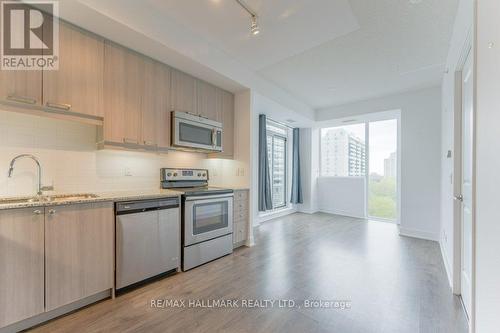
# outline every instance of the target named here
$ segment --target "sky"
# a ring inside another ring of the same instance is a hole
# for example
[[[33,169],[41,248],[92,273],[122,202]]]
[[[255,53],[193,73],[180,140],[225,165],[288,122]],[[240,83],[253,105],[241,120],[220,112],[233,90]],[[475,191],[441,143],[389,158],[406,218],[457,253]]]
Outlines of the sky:
[[[390,154],[397,151],[397,120],[385,120],[383,121],[370,122],[369,159],[370,168],[369,173],[376,173],[382,175],[384,174],[384,159],[389,158]],[[342,126],[349,132],[361,139],[365,140],[365,123],[361,124],[357,124]]]

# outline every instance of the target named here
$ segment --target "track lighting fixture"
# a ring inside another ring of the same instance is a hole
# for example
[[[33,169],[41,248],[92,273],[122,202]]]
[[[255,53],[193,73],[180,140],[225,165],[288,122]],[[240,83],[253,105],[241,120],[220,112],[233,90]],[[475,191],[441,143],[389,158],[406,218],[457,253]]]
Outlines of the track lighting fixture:
[[[250,30],[252,35],[258,35],[260,32],[260,28],[257,22],[257,14],[242,0],[235,0],[242,8],[250,14],[251,18],[251,23]]]

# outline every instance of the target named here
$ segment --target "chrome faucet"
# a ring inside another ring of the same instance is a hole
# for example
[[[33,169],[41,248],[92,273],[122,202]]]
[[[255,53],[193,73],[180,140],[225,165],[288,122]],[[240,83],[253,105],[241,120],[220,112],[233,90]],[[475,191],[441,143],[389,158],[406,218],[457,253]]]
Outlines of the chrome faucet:
[[[41,196],[42,195],[44,190],[53,190],[52,186],[43,187],[41,182],[42,176],[42,171],[40,162],[39,162],[38,158],[33,155],[29,154],[22,154],[13,158],[10,163],[10,169],[9,167],[8,177],[11,178],[14,170],[14,165],[17,160],[23,158],[29,158],[33,160],[36,164],[38,172],[38,188],[37,195]]]

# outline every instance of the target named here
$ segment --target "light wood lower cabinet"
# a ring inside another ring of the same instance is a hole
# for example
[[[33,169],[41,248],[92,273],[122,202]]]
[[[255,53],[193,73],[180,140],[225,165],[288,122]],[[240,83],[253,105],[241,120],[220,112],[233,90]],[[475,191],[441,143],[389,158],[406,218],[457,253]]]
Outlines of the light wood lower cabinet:
[[[44,221],[43,208],[39,209],[26,208],[0,211],[0,327],[5,326],[44,312]]]
[[[245,189],[241,190],[235,190],[234,193],[233,216],[233,247],[238,247],[244,245],[248,238],[249,228],[249,217],[248,213],[249,209],[249,191]]]
[[[46,302],[46,310],[48,311],[106,290],[113,288],[114,236],[114,215],[112,203],[93,203],[50,207],[46,209],[45,228],[46,263],[45,272]]]

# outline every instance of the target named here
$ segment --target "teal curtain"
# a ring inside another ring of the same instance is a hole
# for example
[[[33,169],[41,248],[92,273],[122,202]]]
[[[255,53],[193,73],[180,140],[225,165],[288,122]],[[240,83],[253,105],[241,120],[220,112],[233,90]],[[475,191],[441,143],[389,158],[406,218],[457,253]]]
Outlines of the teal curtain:
[[[259,211],[264,211],[273,209],[272,202],[272,197],[270,175],[268,155],[267,144],[267,140],[266,125],[267,121],[265,115],[261,114],[259,117],[259,147],[258,164],[259,162],[258,171],[258,207]]]
[[[300,136],[299,128],[293,128],[293,145],[292,150],[293,148],[292,157],[292,181],[291,198],[290,202],[293,204],[299,204],[303,203],[303,198],[301,182],[300,167],[300,157],[299,144]]]

